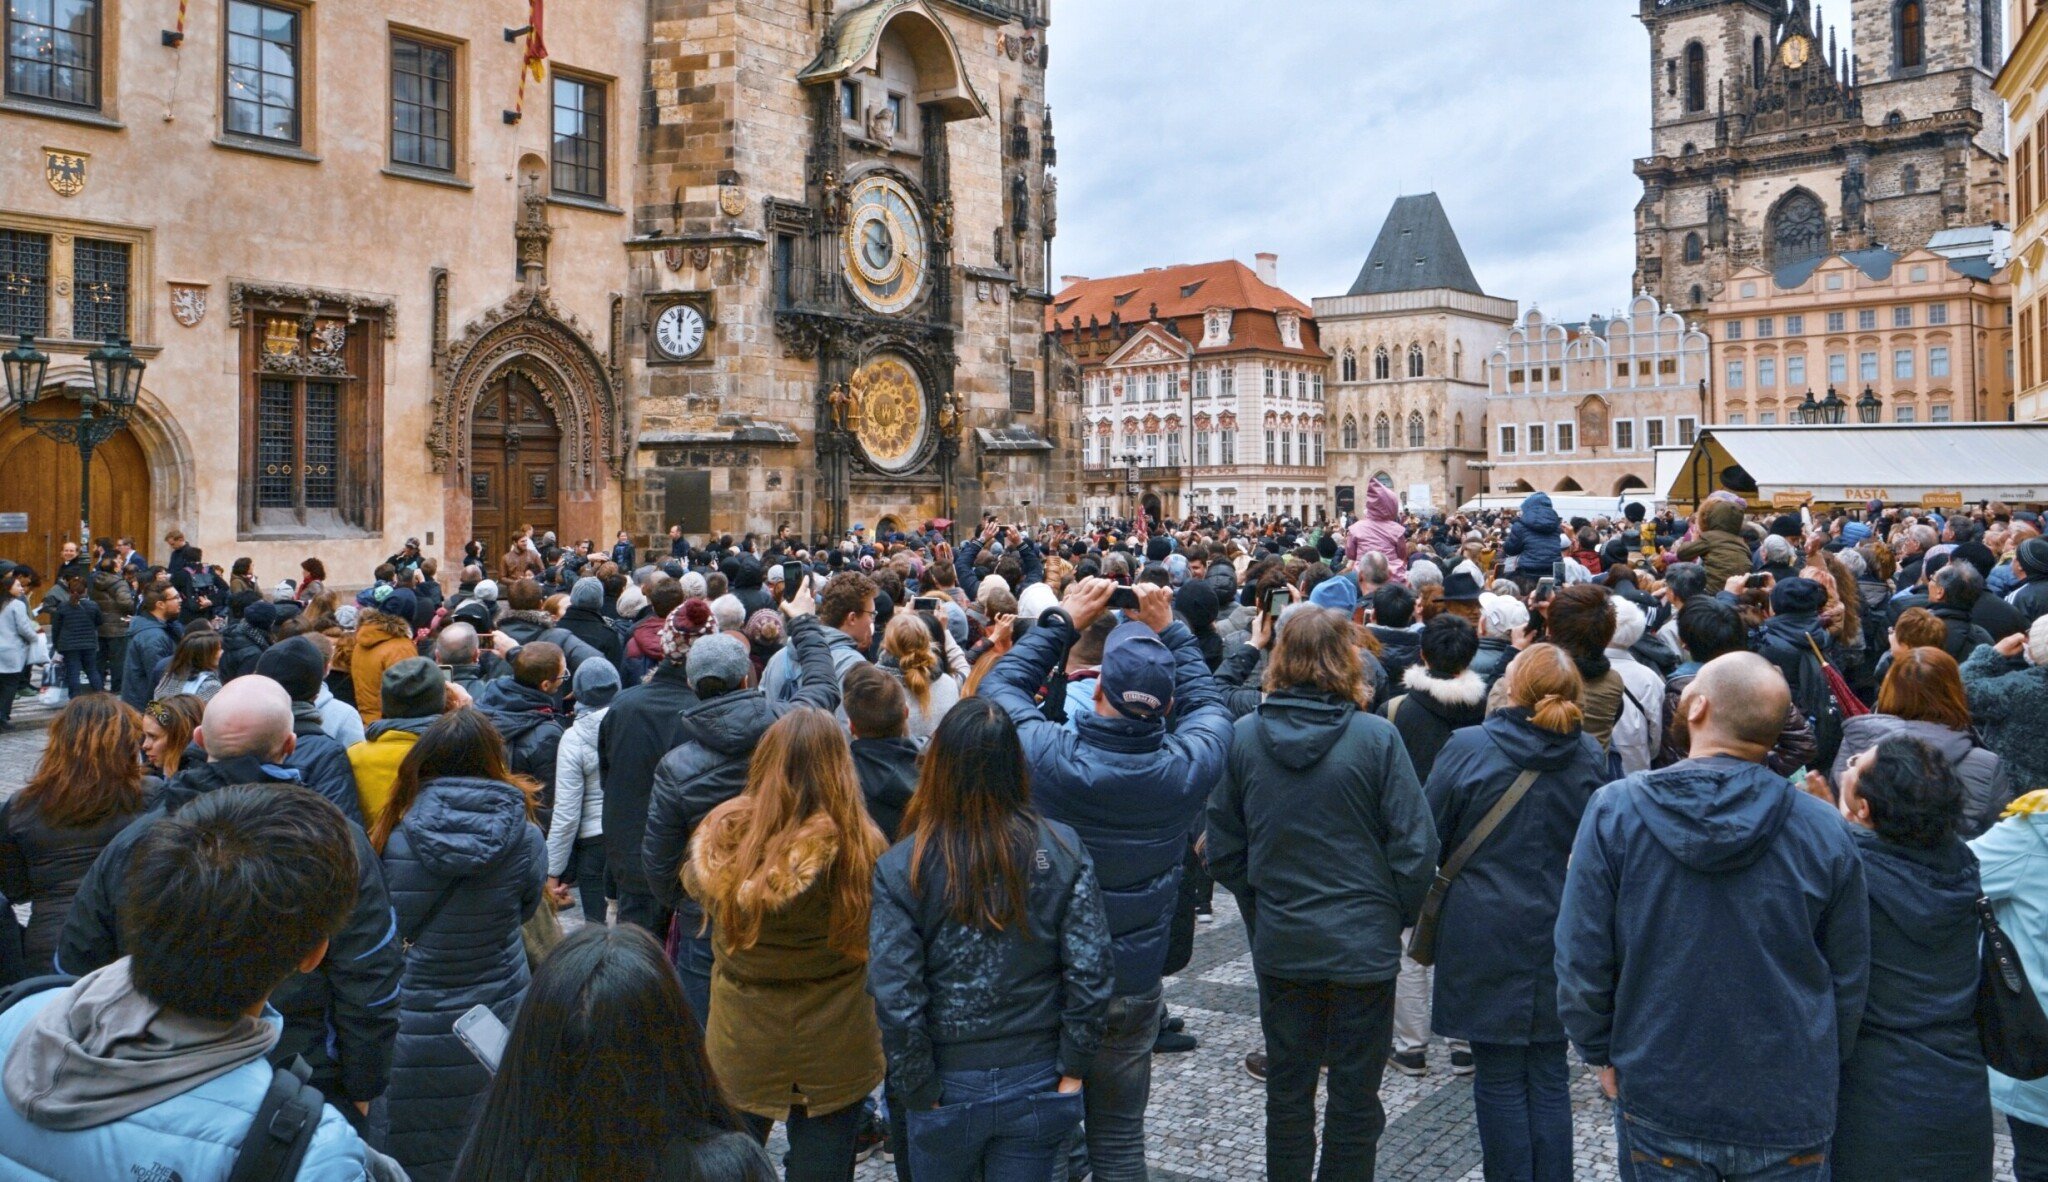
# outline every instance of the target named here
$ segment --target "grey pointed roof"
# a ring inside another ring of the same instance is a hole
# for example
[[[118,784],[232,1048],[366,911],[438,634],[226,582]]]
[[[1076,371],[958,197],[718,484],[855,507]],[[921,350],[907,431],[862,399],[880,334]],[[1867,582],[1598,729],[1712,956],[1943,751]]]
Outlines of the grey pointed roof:
[[[1471,270],[1441,202],[1435,193],[1397,197],[1371,252],[1348,294],[1353,296],[1442,289],[1485,295]]]

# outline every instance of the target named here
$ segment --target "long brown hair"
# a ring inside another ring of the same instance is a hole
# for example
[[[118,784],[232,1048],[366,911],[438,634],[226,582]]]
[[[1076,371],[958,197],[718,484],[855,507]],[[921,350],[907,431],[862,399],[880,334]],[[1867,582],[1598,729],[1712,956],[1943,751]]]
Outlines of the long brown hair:
[[[1288,611],[1274,647],[1264,681],[1266,693],[1289,689],[1315,690],[1355,702],[1363,710],[1371,707],[1371,690],[1365,681],[1356,643],[1356,631],[1342,612],[1308,605]]]
[[[739,952],[758,944],[765,915],[792,902],[791,887],[810,888],[793,882],[790,868],[806,856],[805,846],[830,855],[830,864],[814,868],[830,899],[828,946],[851,960],[867,960],[873,866],[886,845],[880,832],[867,815],[846,735],[833,716],[812,708],[798,708],[766,730],[751,759],[745,793],[713,810],[700,827],[684,870],[686,879],[715,921],[720,942]]]
[[[1530,711],[1532,725],[1559,734],[1573,734],[1583,726],[1583,714],[1579,701],[1583,694],[1583,678],[1571,656],[1560,647],[1547,643],[1538,643],[1518,654],[1504,673],[1510,704]]]
[[[1931,647],[1913,647],[1894,660],[1879,689],[1877,712],[1911,720],[1932,722],[1957,730],[1967,730],[1972,723],[1957,661],[1943,649]]]
[[[502,736],[484,713],[467,707],[446,713],[423,733],[401,762],[390,801],[374,822],[369,836],[379,853],[416,801],[422,785],[438,777],[463,776],[497,780],[517,787],[525,798],[528,819],[533,819],[539,787],[534,781],[511,770]]]
[[[176,694],[150,701],[143,712],[167,735],[166,751],[160,769],[164,777],[174,776],[179,769],[183,755],[202,719],[206,701],[196,695]]]
[[[209,628],[193,628],[180,641],[166,670],[166,677],[180,681],[202,672],[217,672],[222,650],[221,635]]]
[[[90,826],[111,816],[133,814],[142,810],[141,715],[118,697],[94,692],[71,700],[51,726],[42,759],[20,794],[22,804],[33,806],[47,824],[57,829]]]
[[[912,893],[920,893],[927,856],[935,850],[941,867],[946,908],[954,922],[994,933],[1013,927],[1028,936],[1029,866],[1037,833],[1037,816],[1030,803],[1028,764],[1013,722],[1005,711],[987,699],[969,698],[957,703],[942,719],[927,750],[918,784],[903,817],[902,832],[912,840],[908,881]]]
[[[1856,578],[1837,554],[1824,551],[1815,557],[1821,567],[1831,577],[1842,612],[1840,622],[1833,631],[1837,639],[1844,642],[1860,639],[1862,606]]]

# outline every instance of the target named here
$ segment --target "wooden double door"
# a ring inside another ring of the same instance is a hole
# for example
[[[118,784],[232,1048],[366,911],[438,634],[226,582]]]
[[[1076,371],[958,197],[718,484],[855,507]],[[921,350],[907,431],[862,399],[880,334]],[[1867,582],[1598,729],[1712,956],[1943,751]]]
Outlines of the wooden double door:
[[[498,560],[523,525],[531,525],[537,534],[558,528],[559,516],[562,436],[555,418],[540,390],[524,374],[512,373],[489,385],[481,395],[473,417],[470,456],[473,537],[483,544],[488,574],[495,578]]]
[[[55,443],[12,414],[0,418],[0,514],[27,514],[27,530],[0,534],[0,556],[35,567],[48,587],[56,569],[61,543],[76,536],[80,506],[80,461],[76,445]],[[90,526],[97,537],[129,536],[144,554],[160,563],[167,555],[151,528],[151,473],[143,449],[132,429],[117,433],[98,446],[93,452]],[[61,400],[39,405],[39,413],[55,414],[67,405]]]

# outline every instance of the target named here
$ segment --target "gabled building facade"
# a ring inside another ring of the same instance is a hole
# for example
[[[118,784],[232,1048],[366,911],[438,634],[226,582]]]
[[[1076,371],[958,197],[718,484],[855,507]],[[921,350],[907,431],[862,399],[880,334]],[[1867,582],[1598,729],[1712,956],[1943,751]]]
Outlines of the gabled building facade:
[[[1710,346],[1707,335],[1645,293],[1623,315],[1573,324],[1550,321],[1532,307],[1493,352],[1489,363],[1488,434],[1490,469],[1485,490],[1497,494],[1544,492],[1613,496],[1653,487],[1655,447],[1690,445],[1706,415]]]
[[[2010,276],[2016,319],[2025,321],[2031,331],[2019,335],[2014,344],[2018,357],[2015,380],[2014,417],[2021,421],[2048,421],[2048,6],[2040,0],[2010,0],[2010,27],[2014,32],[2011,52],[1997,78],[1996,90],[2007,103],[2014,144],[2010,213],[2004,219],[2013,231]]]
[[[1329,478],[1332,504],[1339,514],[1354,515],[1363,512],[1365,481],[1378,479],[1414,508],[1455,506],[1482,486],[1486,448],[1487,379],[1484,360],[1516,322],[1516,302],[1483,293],[1438,197],[1432,193],[1398,198],[1352,288],[1342,296],[1316,298],[1314,307],[1321,338],[1334,359],[1335,381],[1328,417],[1331,428]]]
[[[1309,306],[1277,287],[1277,256],[1261,254],[1257,272],[1236,260],[1160,268],[1110,279],[1067,278],[1048,313],[1047,329],[1080,366],[1084,514],[1090,519],[1132,517],[1141,508],[1159,521],[1211,514],[1318,520],[1329,512],[1323,480],[1327,364]]]

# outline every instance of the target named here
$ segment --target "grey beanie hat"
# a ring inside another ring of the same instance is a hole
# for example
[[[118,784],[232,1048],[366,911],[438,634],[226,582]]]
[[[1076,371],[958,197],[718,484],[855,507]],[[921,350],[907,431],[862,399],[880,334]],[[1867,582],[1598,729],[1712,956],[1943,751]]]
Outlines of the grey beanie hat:
[[[579,709],[599,709],[609,705],[620,691],[621,681],[617,671],[608,660],[585,660],[572,677],[573,694]]]
[[[735,638],[721,633],[701,638],[691,645],[687,655],[685,669],[687,682],[694,689],[707,680],[716,679],[722,683],[725,693],[741,688],[752,669],[748,648]]]
[[[445,709],[446,675],[431,659],[414,657],[400,661],[386,669],[382,675],[380,686],[382,712],[385,718],[405,718],[428,717],[443,713]]]
[[[572,606],[594,609],[601,608],[603,601],[603,584],[596,578],[587,576],[578,579],[572,586],[570,598]]]

